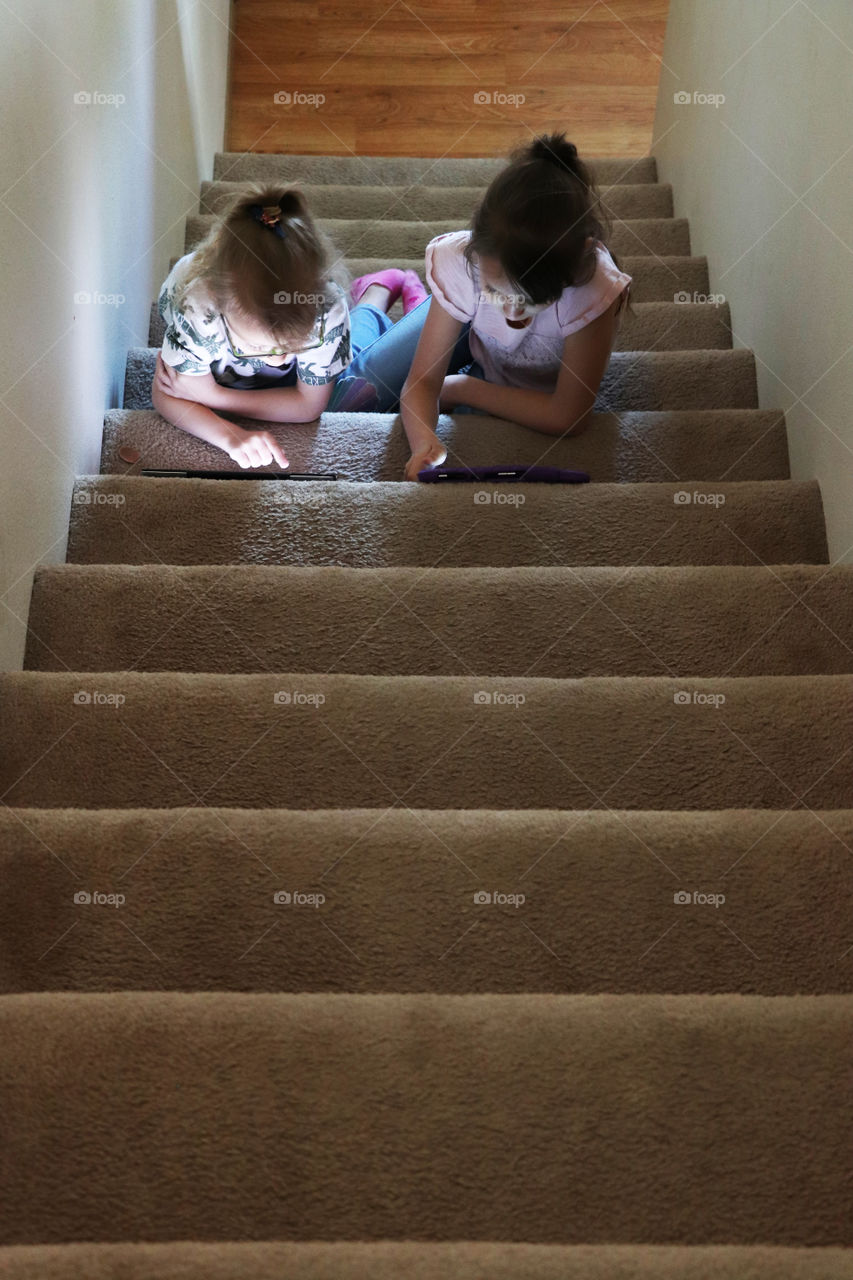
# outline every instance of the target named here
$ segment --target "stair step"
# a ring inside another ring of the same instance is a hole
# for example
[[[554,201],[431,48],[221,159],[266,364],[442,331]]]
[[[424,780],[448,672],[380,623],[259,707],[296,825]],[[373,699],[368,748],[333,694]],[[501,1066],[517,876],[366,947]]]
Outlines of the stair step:
[[[2,1083],[7,1158],[16,1171],[0,1207],[0,1237],[6,1242],[284,1240],[521,1240],[538,1243],[849,1246],[849,1173],[853,1118],[850,1076],[853,997],[479,995],[191,994],[147,993],[33,994],[0,998],[4,1044]]]
[[[775,481],[697,484],[687,489],[678,484],[513,485],[512,489],[461,484],[447,487],[386,481],[369,484],[338,482],[263,482],[96,476],[77,478],[72,501],[67,560],[80,563],[346,565],[355,567],[426,566],[597,565],[826,564],[828,547],[818,482]]]
[[[505,458],[519,464],[546,461],[549,465],[583,469],[597,482],[662,482],[680,480],[714,480],[724,477],[728,481],[785,479],[790,475],[784,414],[779,410],[725,409],[597,414],[586,431],[577,437],[546,437],[518,425],[484,415],[442,415],[437,429],[455,465],[478,465]],[[268,424],[283,446],[292,469],[297,472],[335,471],[341,479],[357,481],[400,481],[410,452],[398,414],[325,413],[315,424]],[[105,474],[134,474],[142,468],[241,469],[225,452],[170,425],[153,410],[111,410],[105,416],[100,470]],[[118,452],[125,446],[139,450],[141,461],[129,468]],[[260,471],[279,470],[271,465]]]
[[[646,255],[641,257],[620,256],[620,264],[623,270],[632,277],[632,298],[635,302],[672,301],[677,293],[688,294],[690,298],[697,300],[707,299],[710,293],[707,257],[692,257],[657,255],[653,257]],[[384,269],[390,264],[385,257],[350,257],[344,259],[344,265],[353,278]],[[415,270],[424,279],[424,258],[422,254],[416,258],[396,260],[394,264],[402,269]],[[170,261],[170,271],[179,259],[173,257]]]
[[[273,181],[362,186],[426,185],[439,186],[485,186],[506,166],[506,159],[476,158],[370,157],[226,152],[215,154],[213,174],[214,181]],[[589,158],[586,162],[593,169],[599,187],[618,183],[655,183],[657,179],[656,159],[652,156],[623,158]]]
[[[10,1280],[113,1280],[252,1280],[392,1280],[404,1275],[416,1280],[480,1280],[486,1275],[493,1280],[618,1280],[853,1280],[853,1250],[827,1248],[782,1248],[774,1246],[533,1245],[508,1242],[312,1242],[255,1241],[210,1243],[80,1244],[0,1248],[0,1272]]]
[[[853,899],[849,870],[853,825],[852,811],[593,812],[371,809],[339,810],[173,809],[4,809],[0,814],[0,861],[5,889],[0,905],[0,991],[196,990],[485,993],[496,992],[815,994],[853,992],[853,957],[848,931]]]
[[[300,188],[315,218],[372,219],[383,221],[453,219],[466,226],[475,207],[484,194],[484,186],[439,186],[435,185],[359,186],[338,183],[334,185],[300,184]],[[645,183],[620,183],[600,190],[601,204],[610,217],[656,218],[673,216],[673,192],[671,184]],[[246,189],[243,182],[202,182],[199,212],[203,214],[218,214],[224,212],[236,195]]]
[[[847,756],[853,748],[853,676],[800,676],[572,679],[334,675],[286,672],[245,675],[27,672],[0,675],[7,739],[0,760],[0,793],[8,805],[82,808],[203,805],[276,808],[383,807],[397,803],[432,808],[558,808],[697,809],[798,807],[853,808],[853,776]]]
[[[729,304],[677,303],[670,300],[634,304],[634,316],[626,312],[615,335],[614,350],[621,351],[716,349],[732,348],[732,340]],[[150,347],[162,346],[165,325],[155,302],[150,308],[148,342]]]
[[[206,566],[68,564],[38,568],[33,587],[25,668],[31,670],[251,672],[289,670],[384,675],[462,675],[547,677],[837,674],[853,672],[853,567],[795,566],[615,568],[293,568],[260,565]],[[524,628],[506,623],[523,606]]]
[[[611,357],[600,386],[595,406],[599,412],[649,411],[745,408],[758,408],[754,352],[744,348],[724,350],[656,351],[616,351]],[[130,409],[151,409],[151,384],[156,362],[157,348],[132,348],[128,350],[123,407]],[[688,308],[679,305],[679,314]]]
[[[378,221],[371,219],[318,219],[317,223],[331,238],[338,251],[345,255],[378,256],[393,259],[423,257],[426,245],[434,236],[459,229],[459,219]],[[689,221],[685,218],[639,218],[614,221],[608,243],[614,253],[640,255],[661,254],[690,256]],[[210,215],[189,215],[186,221],[185,252],[197,247],[213,227],[215,219]]]

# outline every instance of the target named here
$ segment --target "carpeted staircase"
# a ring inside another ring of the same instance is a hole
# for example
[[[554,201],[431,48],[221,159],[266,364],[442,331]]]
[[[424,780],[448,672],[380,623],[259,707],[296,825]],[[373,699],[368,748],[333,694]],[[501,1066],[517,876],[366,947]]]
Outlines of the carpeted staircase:
[[[153,313],[149,348],[129,351],[124,409],[106,414],[101,473],[76,482],[66,563],[36,573],[25,672],[3,675],[0,1063],[3,1117],[0,1276],[26,1280],[693,1280],[841,1280],[853,1277],[853,782],[853,566],[830,567],[818,485],[790,480],[784,414],[758,407],[753,353],[733,348],[728,306],[674,299],[709,295],[708,273],[649,158],[595,163],[615,229],[613,247],[634,279],[635,316],[623,324],[588,433],[561,441],[485,416],[440,419],[451,460],[566,463],[592,472],[590,486],[413,486],[400,481],[408,450],[395,416],[326,414],[318,423],[278,428],[293,469],[338,470],[337,484],[146,479],[144,467],[236,467],[225,455],[163,423],[151,408],[150,381],[161,332]],[[238,181],[274,176],[300,181],[355,273],[389,263],[419,267],[430,235],[462,225],[498,162],[224,155],[186,232],[192,247]]]

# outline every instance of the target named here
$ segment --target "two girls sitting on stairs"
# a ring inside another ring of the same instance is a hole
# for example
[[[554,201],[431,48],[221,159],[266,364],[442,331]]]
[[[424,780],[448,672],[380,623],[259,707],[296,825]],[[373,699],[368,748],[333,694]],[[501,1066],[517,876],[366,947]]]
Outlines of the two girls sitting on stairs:
[[[167,328],[152,387],[153,405],[168,421],[225,450],[242,468],[288,462],[272,430],[247,430],[221,418],[217,410],[269,422],[309,422],[327,411],[399,412],[412,450],[405,478],[445,460],[446,450],[435,432],[440,411],[476,411],[502,417],[552,435],[576,434],[586,426],[611,352],[619,316],[630,303],[630,278],[609,252],[592,176],[563,134],[542,137],[518,151],[488,187],[468,230],[441,234],[426,246],[426,278],[433,295],[428,297],[416,273],[393,269],[360,278],[351,285],[352,310],[347,305],[344,280],[330,242],[314,223],[300,192],[292,189],[249,187],[198,250],[180,259],[162,287],[158,304]],[[402,295],[404,316],[394,325],[386,313]]]

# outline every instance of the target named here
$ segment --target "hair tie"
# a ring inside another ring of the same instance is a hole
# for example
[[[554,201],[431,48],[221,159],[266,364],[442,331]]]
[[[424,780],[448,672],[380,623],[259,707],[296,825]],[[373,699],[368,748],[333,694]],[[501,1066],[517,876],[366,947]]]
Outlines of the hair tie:
[[[279,205],[265,206],[255,204],[250,207],[250,213],[256,221],[272,230],[280,239],[284,240],[286,236],[285,230],[281,223],[282,214]]]

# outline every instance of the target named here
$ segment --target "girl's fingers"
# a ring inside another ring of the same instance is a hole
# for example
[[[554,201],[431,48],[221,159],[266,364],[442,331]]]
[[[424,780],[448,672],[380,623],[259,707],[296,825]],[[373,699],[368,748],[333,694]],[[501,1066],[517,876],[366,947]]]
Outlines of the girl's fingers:
[[[277,440],[270,434],[268,438],[270,449],[274,460],[284,469],[289,468],[289,462]]]

